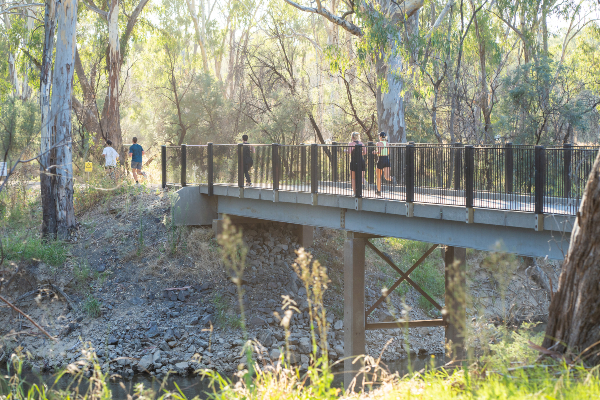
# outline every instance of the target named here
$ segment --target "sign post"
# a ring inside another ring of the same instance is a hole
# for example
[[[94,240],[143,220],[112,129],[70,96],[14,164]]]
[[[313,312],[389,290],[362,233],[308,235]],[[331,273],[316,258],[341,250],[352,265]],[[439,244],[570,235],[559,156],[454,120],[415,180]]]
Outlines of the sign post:
[[[85,162],[85,172],[87,172],[87,179],[89,183],[89,171],[90,173],[93,169],[93,165],[92,162]]]

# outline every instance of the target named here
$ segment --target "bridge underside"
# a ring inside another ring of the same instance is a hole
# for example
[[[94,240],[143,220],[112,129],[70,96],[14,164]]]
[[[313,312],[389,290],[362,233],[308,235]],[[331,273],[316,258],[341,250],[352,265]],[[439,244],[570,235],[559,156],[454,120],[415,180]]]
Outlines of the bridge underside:
[[[561,215],[544,215],[543,230],[536,229],[536,214],[510,211],[475,209],[469,218],[469,211],[462,207],[424,204],[410,204],[398,201],[388,201],[329,195],[313,195],[309,193],[279,192],[274,194],[272,190],[268,190],[231,187],[214,187],[214,196],[206,196],[207,187],[184,187],[178,191],[180,198],[176,205],[176,222],[182,225],[210,225],[219,213],[255,219],[344,230],[375,236],[393,237],[464,248],[471,248],[484,251],[501,251],[518,255],[562,260],[567,253],[574,217]]]
[[[336,195],[315,195],[308,193],[265,190],[258,188],[243,188],[227,186],[214,186],[214,196],[208,196],[207,186],[183,187],[178,191],[179,197],[174,207],[175,222],[179,225],[213,225],[217,233],[222,225],[222,214],[234,216],[239,223],[261,220],[298,224],[300,243],[306,247],[312,240],[312,226],[346,230],[347,236],[344,247],[344,380],[347,387],[360,369],[362,362],[353,363],[356,356],[365,354],[365,330],[441,326],[445,328],[446,348],[451,348],[451,362],[463,360],[465,355],[466,309],[466,248],[488,251],[500,251],[527,256],[563,259],[567,251],[574,218],[570,216],[546,215],[509,211],[478,209],[442,205],[416,204],[387,200],[365,199]],[[367,322],[367,318],[404,279],[442,312],[443,318],[419,321]],[[443,306],[409,278],[411,273],[439,244],[444,245],[445,281],[446,288]],[[367,246],[383,259],[400,275],[395,284],[367,309],[365,301],[365,251]],[[407,271],[404,266],[396,266],[390,258],[368,240],[374,237],[393,237],[432,243],[432,247]]]

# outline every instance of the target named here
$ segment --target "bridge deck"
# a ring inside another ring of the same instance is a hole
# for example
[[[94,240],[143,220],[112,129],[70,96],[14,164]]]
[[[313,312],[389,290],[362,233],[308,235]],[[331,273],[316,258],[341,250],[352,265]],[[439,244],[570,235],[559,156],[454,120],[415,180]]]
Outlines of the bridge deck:
[[[473,206],[479,208],[513,211],[533,212],[535,199],[532,195],[528,196],[516,194],[480,192],[475,191],[474,195]],[[416,203],[455,206],[465,206],[464,197],[451,192],[458,192],[445,189],[425,188],[418,194]],[[375,185],[366,185],[363,192],[363,198],[370,199],[405,201],[406,194],[403,186],[389,186],[379,197],[375,193]],[[545,207],[545,214],[556,214],[567,215],[571,214],[570,209],[579,209],[580,199],[554,198],[552,202]],[[322,194],[331,194],[350,197],[355,197],[349,181],[344,185],[331,186],[320,192]],[[288,192],[311,193],[304,185],[282,184],[279,190]],[[272,185],[264,184],[255,184],[245,189],[250,188],[272,190]],[[214,186],[229,187],[239,187],[235,183],[215,183]]]

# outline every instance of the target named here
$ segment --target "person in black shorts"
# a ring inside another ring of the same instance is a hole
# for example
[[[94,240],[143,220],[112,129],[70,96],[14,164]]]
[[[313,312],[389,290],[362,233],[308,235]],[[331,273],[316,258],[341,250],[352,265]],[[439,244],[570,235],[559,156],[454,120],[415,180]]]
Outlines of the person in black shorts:
[[[356,180],[356,173],[359,173],[363,180],[364,181],[365,170],[366,168],[364,159],[363,155],[367,153],[367,149],[364,145],[360,140],[360,134],[357,132],[353,132],[351,136],[351,142],[349,142],[348,153],[350,153],[350,161],[351,179],[352,191],[355,192]],[[362,152],[358,149],[360,148],[356,145],[361,145]]]
[[[243,147],[243,170],[246,181],[246,186],[250,187],[252,186],[251,179],[249,172],[253,165],[253,161],[252,154],[255,150],[253,146],[249,145],[248,140],[248,135],[243,135],[242,138],[244,146]]]
[[[385,179],[389,181],[390,179],[390,172],[389,149],[387,139],[387,134],[383,131],[379,133],[379,142],[376,144],[377,148],[378,159],[377,166],[377,188],[376,195],[381,197],[381,187],[382,175],[385,175]]]

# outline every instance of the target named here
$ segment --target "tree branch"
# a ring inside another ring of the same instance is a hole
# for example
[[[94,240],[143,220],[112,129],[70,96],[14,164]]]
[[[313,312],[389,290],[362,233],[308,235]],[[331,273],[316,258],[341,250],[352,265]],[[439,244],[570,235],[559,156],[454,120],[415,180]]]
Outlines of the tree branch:
[[[121,38],[121,53],[124,54],[124,47],[127,43],[132,33],[134,27],[143,9],[149,0],[141,0],[136,7],[129,18],[126,28]],[[121,63],[123,63],[125,57],[121,57]]]
[[[106,21],[108,21],[108,12],[102,10],[95,6],[95,4],[89,0],[88,0],[83,3],[87,6],[87,8],[95,12]]]
[[[434,24],[430,30],[427,34],[423,40],[428,41],[432,34],[441,24],[441,23],[450,10],[451,8],[454,4],[455,0],[449,0],[445,7],[444,8],[440,13]]]
[[[361,28],[350,22],[338,16],[334,15],[325,8],[321,6],[318,8],[310,7],[306,7],[294,2],[290,0],[284,0],[285,2],[302,11],[307,12],[314,13],[322,16],[331,22],[343,28],[350,33],[356,36],[362,37],[364,34]],[[424,0],[420,0],[421,2]]]
[[[21,314],[27,319],[36,327],[47,336],[54,341],[57,341],[57,339],[51,335],[34,321],[26,314],[7,300],[4,297],[0,296],[0,300],[4,302],[15,311]]]

